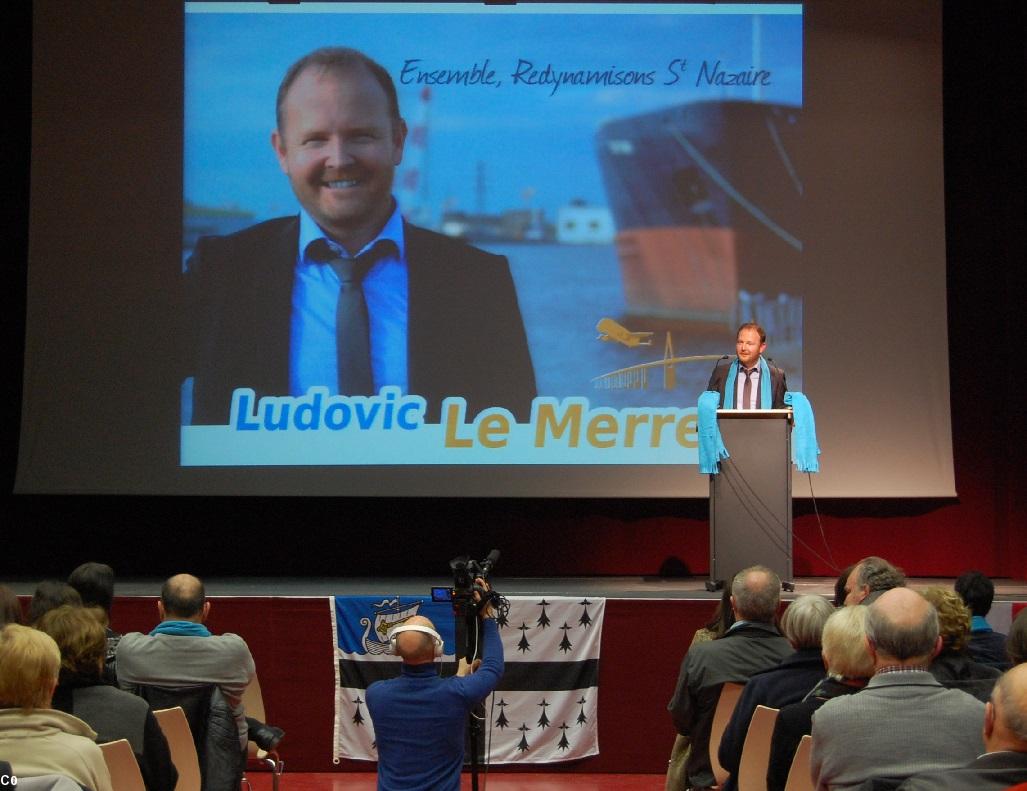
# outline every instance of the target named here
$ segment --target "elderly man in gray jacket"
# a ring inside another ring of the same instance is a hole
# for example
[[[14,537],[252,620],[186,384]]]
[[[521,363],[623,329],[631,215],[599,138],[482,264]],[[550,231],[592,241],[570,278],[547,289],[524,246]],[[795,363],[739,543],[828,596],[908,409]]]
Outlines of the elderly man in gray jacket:
[[[983,731],[986,752],[967,765],[958,769],[924,773],[914,776],[901,785],[899,791],[961,791],[968,788],[977,791],[999,791],[1027,781],[1027,663],[1013,668],[999,679],[986,706]]]
[[[829,700],[813,715],[811,773],[818,790],[854,789],[870,778],[904,778],[918,772],[954,768],[964,765],[983,751],[981,732],[985,705],[963,691],[945,689],[926,668],[941,648],[936,609],[918,592],[902,587],[886,591],[868,609],[865,638],[876,670],[866,688],[857,694]]]

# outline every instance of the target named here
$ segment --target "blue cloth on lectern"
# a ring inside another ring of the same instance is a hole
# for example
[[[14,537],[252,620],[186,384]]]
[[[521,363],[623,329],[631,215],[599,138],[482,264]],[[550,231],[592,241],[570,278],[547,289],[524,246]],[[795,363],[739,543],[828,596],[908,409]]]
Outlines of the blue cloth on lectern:
[[[729,453],[723,443],[717,420],[717,411],[720,400],[720,394],[716,391],[706,391],[699,395],[697,406],[699,471],[703,474],[717,474],[719,470],[719,461],[729,457]]]
[[[769,367],[765,360],[760,355],[759,364],[760,398],[758,408],[763,409],[773,409],[773,402]],[[736,379],[739,366],[738,362],[733,362],[729,367],[725,385],[723,408],[728,409],[736,408],[735,404],[736,386]]]
[[[818,457],[821,452],[817,443],[814,416],[809,400],[800,392],[787,391],[784,396],[784,403],[792,408],[793,412],[792,453],[792,460],[797,469],[801,472],[814,473],[819,471],[819,464]]]

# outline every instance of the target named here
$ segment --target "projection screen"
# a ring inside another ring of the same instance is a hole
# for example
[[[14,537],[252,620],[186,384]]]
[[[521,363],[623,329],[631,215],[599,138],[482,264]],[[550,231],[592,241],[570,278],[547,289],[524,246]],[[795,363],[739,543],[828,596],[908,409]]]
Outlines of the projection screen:
[[[697,470],[696,402],[715,365],[730,365],[737,325],[754,320],[767,330],[766,355],[813,404],[822,463],[813,485],[818,496],[949,496],[954,494],[948,396],[941,147],[940,12],[930,2],[893,12],[887,3],[851,8],[833,4],[474,4],[189,2],[175,13],[143,6],[71,20],[47,2],[35,10],[33,164],[24,405],[17,491],[38,492],[533,496],[705,496],[708,481]],[[349,335],[333,326],[338,276],[315,252],[322,234],[353,255],[378,232],[349,246],[333,229],[366,211],[388,222],[388,254],[365,266],[362,284],[370,336],[369,391],[341,385]],[[302,69],[275,112],[280,84],[292,63],[327,46],[353,48],[381,65],[395,84],[400,120],[354,122],[322,66],[306,84]],[[72,166],[47,154],[76,144]],[[147,29],[177,34],[153,48]]]

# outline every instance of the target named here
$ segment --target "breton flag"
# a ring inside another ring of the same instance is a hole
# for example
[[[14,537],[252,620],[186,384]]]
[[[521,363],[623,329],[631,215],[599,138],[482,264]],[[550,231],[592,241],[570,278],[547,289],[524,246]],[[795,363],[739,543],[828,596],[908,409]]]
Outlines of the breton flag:
[[[597,716],[599,659],[605,598],[528,596],[509,597],[510,611],[499,623],[506,665],[498,690],[485,701],[484,753],[493,764],[542,763],[570,760],[598,754]],[[336,689],[334,759],[377,760],[373,726],[364,703],[366,687],[375,680],[399,675],[401,660],[387,653],[387,630],[414,615],[423,615],[432,620],[446,644],[439,673],[446,677],[455,673],[455,627],[451,606],[425,597],[391,596],[339,596],[332,599],[336,661]]]

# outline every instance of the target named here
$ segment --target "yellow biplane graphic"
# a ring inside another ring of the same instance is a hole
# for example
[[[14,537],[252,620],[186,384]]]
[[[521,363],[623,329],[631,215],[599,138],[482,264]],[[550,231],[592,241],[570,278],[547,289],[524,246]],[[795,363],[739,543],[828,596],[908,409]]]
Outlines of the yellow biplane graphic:
[[[592,379],[593,386],[599,389],[647,389],[649,385],[649,370],[662,368],[664,389],[673,390],[676,384],[676,365],[685,363],[704,362],[725,359],[722,355],[701,355],[675,356],[671,335],[668,330],[665,340],[663,359],[637,364],[603,374]],[[603,333],[597,339],[604,341],[615,340],[629,347],[652,344],[653,332],[631,332],[610,318],[602,318],[597,325],[597,330]]]
[[[603,317],[596,325],[596,329],[600,334],[597,339],[603,341],[616,341],[628,347],[636,347],[641,345],[648,346],[652,344],[653,332],[635,332],[631,331],[612,319]]]

